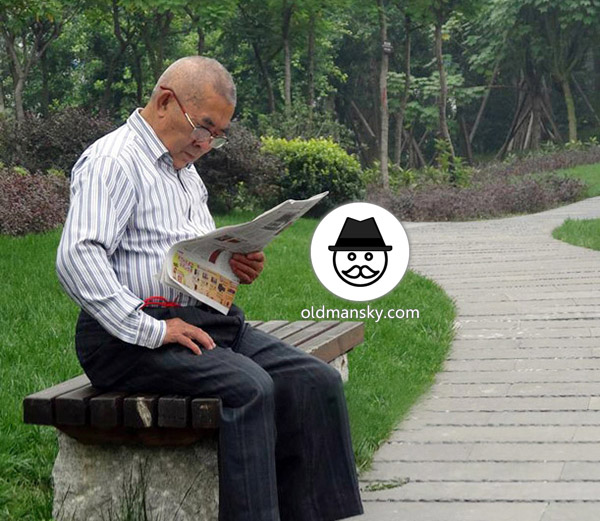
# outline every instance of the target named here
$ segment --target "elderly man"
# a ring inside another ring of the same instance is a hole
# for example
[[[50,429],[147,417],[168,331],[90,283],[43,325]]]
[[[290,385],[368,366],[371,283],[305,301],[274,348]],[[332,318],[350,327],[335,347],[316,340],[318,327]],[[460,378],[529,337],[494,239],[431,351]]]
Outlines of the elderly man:
[[[72,170],[71,204],[57,255],[57,272],[64,289],[82,308],[76,328],[76,349],[81,365],[95,387],[113,390],[219,396],[223,403],[219,435],[220,521],[328,521],[363,514],[358,485],[342,382],[338,373],[326,364],[245,323],[243,311],[234,305],[226,316],[160,283],[156,277],[168,248],[177,241],[193,238],[216,229],[207,206],[207,191],[192,163],[213,148],[223,145],[236,102],[234,84],[228,72],[215,60],[196,56],[179,59],[167,69],[159,79],[146,107],[133,111],[126,124],[89,146]],[[231,267],[243,283],[251,283],[262,271],[265,259],[261,251],[232,257]],[[166,306],[152,306],[155,295],[165,298]]]

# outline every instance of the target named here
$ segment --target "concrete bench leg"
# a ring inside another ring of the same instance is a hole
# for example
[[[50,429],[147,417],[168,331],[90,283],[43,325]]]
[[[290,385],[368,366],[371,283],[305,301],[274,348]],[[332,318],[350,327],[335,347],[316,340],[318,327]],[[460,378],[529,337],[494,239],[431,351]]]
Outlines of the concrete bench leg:
[[[53,516],[57,521],[116,521],[130,518],[123,514],[128,510],[140,513],[146,510],[148,519],[183,521],[218,521],[218,474],[217,441],[212,439],[203,440],[191,446],[183,447],[153,447],[116,445],[88,445],[81,443],[58,430],[59,452],[53,468],[54,495]]]
[[[343,382],[347,382],[349,373],[348,370],[348,359],[347,354],[342,354],[344,355],[339,356],[328,364],[336,369],[340,373]]]

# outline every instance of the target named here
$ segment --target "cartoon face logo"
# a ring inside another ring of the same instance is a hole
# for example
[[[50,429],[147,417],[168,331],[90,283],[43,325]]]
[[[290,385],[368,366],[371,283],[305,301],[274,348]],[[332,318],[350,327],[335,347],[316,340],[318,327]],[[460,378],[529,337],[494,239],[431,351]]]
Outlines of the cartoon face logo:
[[[361,221],[348,217],[345,222],[335,245],[328,246],[329,250],[334,252],[333,261],[335,272],[344,282],[353,286],[362,287],[369,286],[380,280],[386,270],[388,262],[388,256],[387,252],[391,250],[393,246],[386,245],[382,237],[376,222],[373,217]]]
[[[359,287],[368,286],[378,281],[384,275],[388,262],[388,256],[387,251],[335,251],[333,258],[334,267],[336,272],[341,279],[348,284]]]

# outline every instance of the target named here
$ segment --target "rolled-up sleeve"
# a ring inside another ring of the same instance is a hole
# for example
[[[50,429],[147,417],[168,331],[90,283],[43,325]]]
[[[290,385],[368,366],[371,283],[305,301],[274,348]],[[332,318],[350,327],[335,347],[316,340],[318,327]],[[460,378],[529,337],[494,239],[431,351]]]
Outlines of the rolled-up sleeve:
[[[109,157],[94,157],[86,160],[82,158],[73,172],[70,207],[57,253],[56,269],[59,280],[69,296],[104,327],[109,333],[125,342],[152,348],[162,345],[166,332],[166,323],[149,316],[140,309],[143,304],[142,300],[119,282],[110,262],[110,257],[117,247],[126,228],[136,204],[136,193],[133,184],[116,159]]]

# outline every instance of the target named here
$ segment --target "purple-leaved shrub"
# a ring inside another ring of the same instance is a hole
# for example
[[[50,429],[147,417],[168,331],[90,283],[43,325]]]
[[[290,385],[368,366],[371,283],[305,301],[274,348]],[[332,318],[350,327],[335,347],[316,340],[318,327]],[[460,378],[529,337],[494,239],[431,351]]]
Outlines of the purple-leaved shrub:
[[[57,227],[63,223],[68,209],[69,201],[69,181],[63,176],[34,174],[2,168],[0,172],[0,234],[16,236],[47,231]]]

